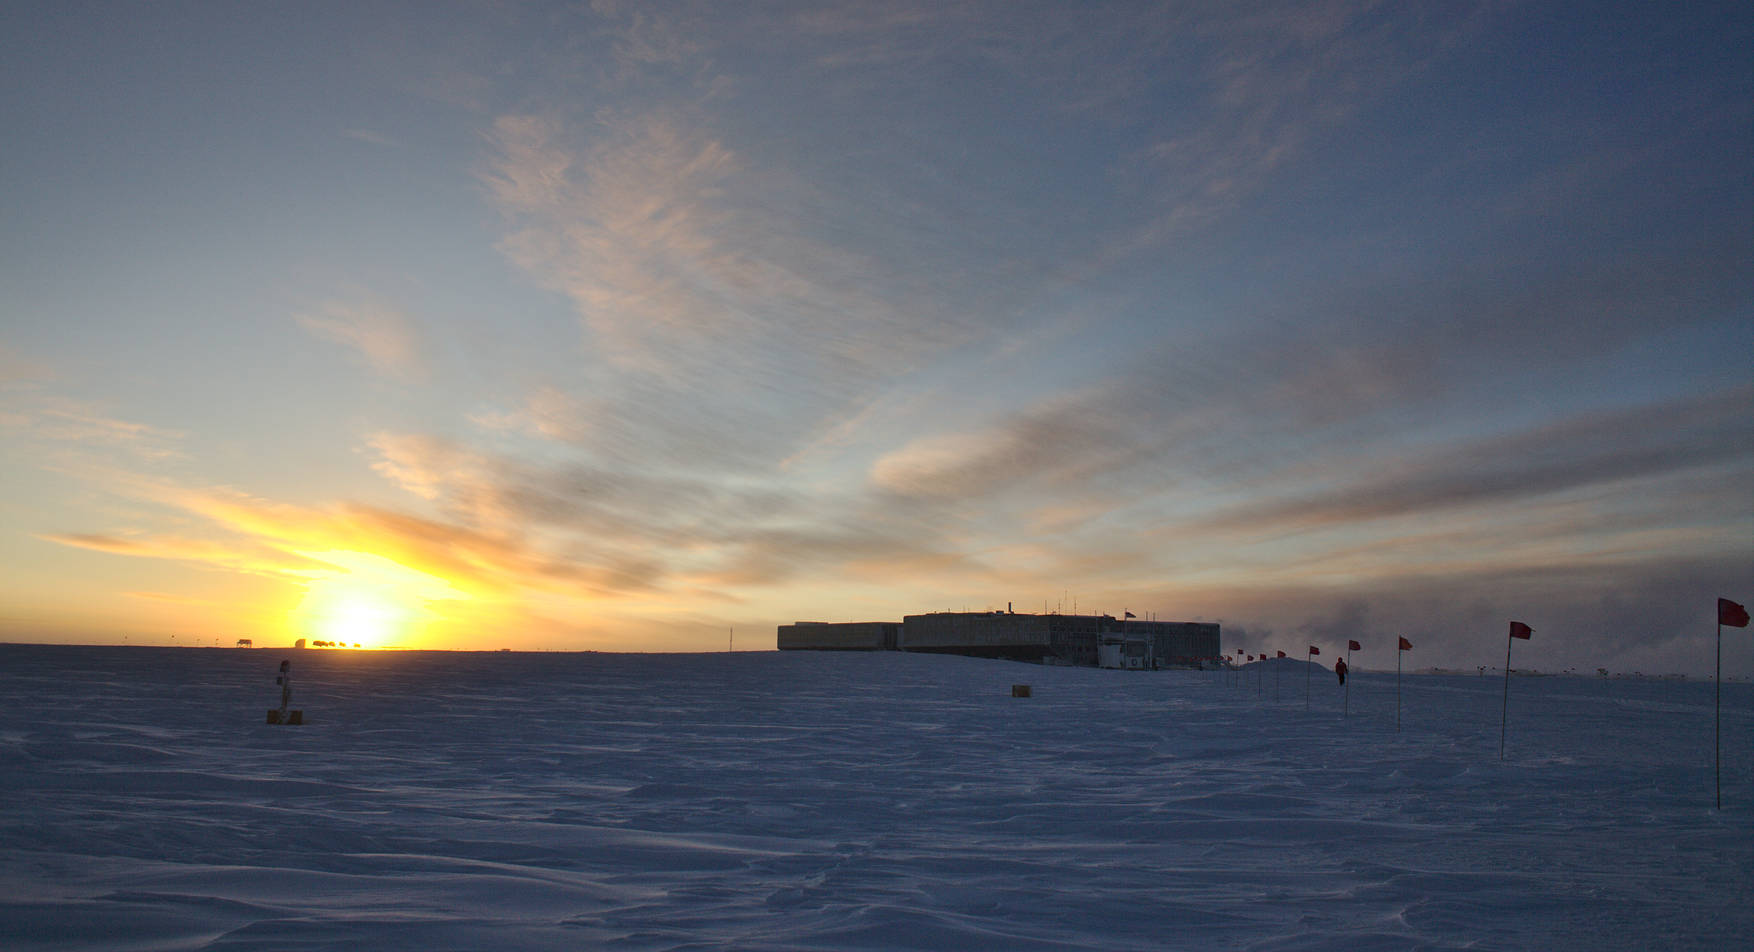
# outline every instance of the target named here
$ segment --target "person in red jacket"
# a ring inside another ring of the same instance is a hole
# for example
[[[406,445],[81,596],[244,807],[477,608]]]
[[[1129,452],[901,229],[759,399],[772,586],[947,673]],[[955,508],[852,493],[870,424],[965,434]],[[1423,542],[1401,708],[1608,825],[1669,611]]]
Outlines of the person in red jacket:
[[[1348,667],[1344,659],[1336,659],[1335,670],[1340,685],[1344,685],[1348,671]]]

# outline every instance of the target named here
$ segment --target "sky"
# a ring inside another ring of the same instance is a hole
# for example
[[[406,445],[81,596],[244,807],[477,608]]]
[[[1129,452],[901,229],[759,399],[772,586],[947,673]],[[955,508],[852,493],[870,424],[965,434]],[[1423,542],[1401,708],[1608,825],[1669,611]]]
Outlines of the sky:
[[[1509,619],[1534,627],[1518,668],[1709,673],[1717,596],[1754,603],[1754,29],[1746,3],[676,3],[16,3],[0,36],[0,640],[284,645],[299,637],[376,647],[662,651],[772,648],[777,624],[1006,607],[1221,622],[1227,651],[1364,644],[1357,666],[1393,668],[1396,636],[1415,643],[1409,666],[1499,665]],[[1754,674],[1749,630],[1729,631],[1725,672]]]

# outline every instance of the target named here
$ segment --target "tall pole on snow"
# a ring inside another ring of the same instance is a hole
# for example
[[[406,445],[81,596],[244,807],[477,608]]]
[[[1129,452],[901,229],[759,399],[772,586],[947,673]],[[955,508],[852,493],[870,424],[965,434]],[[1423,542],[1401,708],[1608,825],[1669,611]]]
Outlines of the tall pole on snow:
[[[1524,623],[1511,621],[1508,635],[1504,679],[1504,691],[1501,706],[1501,743],[1500,747],[1501,761],[1504,759],[1508,704],[1508,689],[1510,678],[1511,642],[1516,639],[1530,640],[1533,630]]]
[[[1318,652],[1316,646],[1308,646],[1306,657],[1306,711],[1308,711],[1310,706],[1310,676],[1313,665],[1312,657]]]
[[[1403,652],[1411,649],[1411,643],[1404,637],[1399,637],[1397,649],[1397,679],[1396,702],[1396,729],[1398,733],[1401,729],[1401,674],[1402,664],[1401,657]]]
[[[1344,683],[1343,717],[1349,717],[1349,703],[1350,681],[1348,678]],[[1356,642],[1348,640],[1347,663],[1348,674],[1350,677],[1351,671],[1352,645]]]
[[[1504,672],[1504,682],[1503,699],[1501,705],[1501,741],[1500,748],[1501,762],[1504,758],[1505,750],[1505,738],[1507,726],[1508,693],[1511,647],[1511,641],[1507,636],[1507,648]]]
[[[1721,650],[1722,628],[1726,624],[1732,627],[1748,627],[1750,616],[1746,608],[1740,604],[1720,597],[1718,601],[1716,663],[1714,678],[1714,776],[1716,791],[1716,808],[1721,810]]]

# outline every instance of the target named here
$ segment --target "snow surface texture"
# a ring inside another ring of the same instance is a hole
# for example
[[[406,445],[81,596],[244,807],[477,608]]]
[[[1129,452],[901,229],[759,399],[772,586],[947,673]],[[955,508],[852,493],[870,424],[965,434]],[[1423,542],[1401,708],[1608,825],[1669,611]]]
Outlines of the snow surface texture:
[[[1394,675],[1356,675],[1347,719],[1333,674],[1317,670],[1307,714],[1301,663],[1255,674],[1131,673],[904,654],[746,653],[732,655],[458,654],[0,646],[0,949],[1097,949],[1721,949],[1754,947],[1753,697],[1747,685],[1725,685],[1724,811],[1713,811],[1711,684],[1514,678],[1507,760],[1498,760],[1501,679],[1427,676],[1404,679],[1403,732],[1394,732]],[[303,727],[266,726],[280,658],[292,657]],[[1011,684],[1031,683],[1034,697],[1012,699]]]

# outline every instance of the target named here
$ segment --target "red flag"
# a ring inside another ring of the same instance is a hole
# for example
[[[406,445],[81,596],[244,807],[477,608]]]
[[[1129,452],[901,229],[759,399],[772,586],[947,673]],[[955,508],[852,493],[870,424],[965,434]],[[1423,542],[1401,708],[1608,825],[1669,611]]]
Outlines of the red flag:
[[[1315,656],[1320,655],[1319,647],[1314,646],[1309,646],[1308,651],[1309,656]]]
[[[1509,637],[1527,640],[1531,640],[1532,629],[1524,623],[1514,621],[1510,622]]]
[[[1404,637],[1400,637],[1399,640],[1398,650],[1404,651],[1411,650],[1412,646],[1409,640]]]
[[[1750,616],[1748,610],[1741,604],[1719,597],[1718,602],[1718,624],[1734,627],[1747,627],[1750,622]]]
[[[1351,651],[1357,651],[1362,650],[1361,644],[1355,640],[1348,640],[1348,649]]]
[[[1277,658],[1285,658],[1286,656],[1285,652],[1281,650],[1277,650]]]

